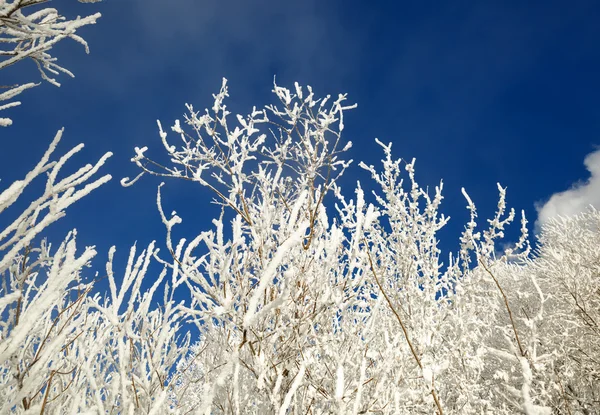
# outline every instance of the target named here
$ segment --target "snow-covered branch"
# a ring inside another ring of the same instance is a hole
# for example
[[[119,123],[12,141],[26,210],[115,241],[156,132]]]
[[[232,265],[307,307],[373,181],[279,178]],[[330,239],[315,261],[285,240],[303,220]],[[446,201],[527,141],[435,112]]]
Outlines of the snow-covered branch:
[[[70,20],[63,16],[54,8],[35,8],[47,0],[2,0],[0,4],[0,50],[0,70],[26,59],[30,59],[36,64],[42,79],[56,86],[61,86],[54,76],[64,73],[72,77],[74,76],[69,70],[57,63],[57,59],[50,54],[51,49],[59,42],[65,38],[69,38],[84,46],[85,50],[89,54],[89,49],[85,40],[76,33],[83,26],[95,23],[101,16],[99,12],[85,17],[78,17]],[[20,105],[19,101],[2,102],[12,99],[26,90],[39,84],[30,82],[23,84],[0,86],[4,91],[0,93],[0,111]],[[13,121],[9,118],[0,118],[0,126],[9,126]],[[82,2],[94,2],[99,1],[86,1],[78,0]]]

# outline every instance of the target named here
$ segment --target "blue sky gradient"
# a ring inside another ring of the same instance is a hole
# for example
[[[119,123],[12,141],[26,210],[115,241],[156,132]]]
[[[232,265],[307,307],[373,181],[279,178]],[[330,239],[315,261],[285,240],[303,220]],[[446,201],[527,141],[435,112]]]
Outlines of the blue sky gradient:
[[[80,33],[90,44],[91,54],[86,56],[81,46],[65,40],[53,51],[63,65],[75,73],[75,80],[62,75],[60,89],[46,83],[19,96],[23,106],[9,110],[14,126],[0,130],[0,188],[25,175],[40,157],[58,128],[66,127],[61,152],[83,141],[87,148],[70,164],[71,170],[111,150],[115,155],[103,170],[115,179],[72,208],[68,216],[52,229],[62,234],[72,227],[78,228],[80,244],[97,244],[104,260],[109,245],[117,244],[122,256],[136,239],[142,247],[153,239],[164,240],[164,230],[155,206],[158,178],[146,177],[131,188],[121,188],[119,179],[139,173],[130,160],[134,146],[149,146],[149,155],[162,153],[156,122],[157,118],[167,127],[184,114],[186,102],[200,108],[212,105],[211,94],[218,91],[223,76],[229,79],[231,109],[242,113],[274,101],[271,92],[274,75],[281,86],[312,85],[318,95],[346,93],[359,107],[347,114],[345,137],[355,143],[348,157],[373,165],[383,157],[373,138],[394,143],[394,156],[417,160],[417,178],[421,184],[435,186],[442,178],[445,184],[443,211],[454,219],[442,236],[450,238],[449,248],[455,249],[458,234],[469,217],[459,188],[465,187],[484,217],[493,214],[497,200],[496,181],[508,187],[508,205],[525,211],[532,224],[537,216],[534,204],[589,178],[583,160],[600,141],[600,3],[596,1],[543,1],[431,2],[307,0],[300,1],[188,0],[108,0],[95,4],[80,4],[72,0],[55,0],[48,3],[70,17],[101,12],[103,16],[95,26],[83,28]],[[175,209],[183,219],[179,236],[191,237],[211,226],[208,218],[217,211],[206,203],[212,195],[193,183],[168,181],[163,191],[166,213]],[[33,62],[23,62],[2,72],[3,84],[39,80]],[[342,183],[350,197],[358,179],[368,188],[369,176],[355,164]]]

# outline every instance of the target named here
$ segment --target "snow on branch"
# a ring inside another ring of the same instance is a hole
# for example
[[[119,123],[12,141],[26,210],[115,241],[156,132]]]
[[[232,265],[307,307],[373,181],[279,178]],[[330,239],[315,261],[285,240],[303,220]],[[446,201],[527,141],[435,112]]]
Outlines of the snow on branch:
[[[100,12],[84,17],[78,17],[70,20],[63,16],[54,8],[46,8],[36,9],[36,6],[46,3],[46,0],[2,0],[0,4],[0,43],[2,47],[0,51],[0,71],[25,59],[31,59],[36,65],[42,79],[56,86],[61,86],[55,77],[61,73],[74,76],[69,70],[57,63],[57,59],[50,54],[51,49],[59,42],[65,38],[69,38],[84,46],[85,50],[89,54],[88,43],[76,33],[81,27],[95,23],[101,16]],[[0,111],[20,105],[20,101],[12,101],[1,105],[1,103],[11,99],[28,89],[38,85],[32,82],[18,85],[4,85],[0,87],[6,91],[0,92]],[[12,124],[12,120],[8,118],[0,118],[0,126],[8,126]],[[80,2],[95,2],[100,0],[80,0]]]

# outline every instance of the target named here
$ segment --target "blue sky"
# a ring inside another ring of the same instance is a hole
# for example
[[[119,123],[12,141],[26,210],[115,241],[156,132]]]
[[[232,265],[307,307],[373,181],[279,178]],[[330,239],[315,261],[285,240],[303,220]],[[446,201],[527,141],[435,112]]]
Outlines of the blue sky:
[[[50,4],[69,16],[103,13],[97,25],[80,30],[92,50],[88,56],[78,44],[65,41],[53,50],[61,63],[75,73],[76,78],[61,77],[62,88],[44,84],[19,96],[24,105],[9,111],[15,125],[0,131],[0,187],[22,177],[36,163],[58,128],[67,127],[61,147],[62,152],[82,141],[87,149],[70,164],[72,169],[111,150],[115,155],[103,170],[115,179],[74,207],[54,231],[61,232],[76,226],[81,244],[97,244],[104,259],[109,244],[118,244],[122,255],[136,239],[142,246],[154,239],[163,240],[164,231],[155,206],[157,178],[146,177],[132,188],[120,188],[119,179],[138,174],[130,161],[134,146],[149,146],[149,155],[162,152],[155,120],[169,126],[185,112],[184,103],[208,107],[224,76],[229,79],[231,108],[245,114],[254,105],[270,104],[273,75],[281,86],[292,86],[294,81],[312,85],[319,94],[346,92],[359,107],[347,115],[345,137],[355,143],[349,157],[374,165],[382,156],[373,139],[394,143],[394,156],[417,160],[417,179],[424,185],[434,186],[443,178],[445,186],[444,212],[454,218],[443,236],[454,242],[469,216],[459,188],[465,187],[483,215],[492,215],[497,199],[496,181],[507,187],[509,206],[525,210],[532,224],[538,216],[535,206],[555,196],[546,212],[575,210],[583,204],[600,202],[600,157],[589,156],[600,142],[600,2],[588,1],[403,2],[399,1],[153,0],[108,0],[95,4],[80,4],[73,0],[53,0]],[[207,219],[215,210],[206,204],[211,195],[194,184],[170,181],[164,190],[165,211],[177,210],[184,221],[178,236],[192,237],[209,226]],[[3,84],[39,79],[33,62],[24,62],[3,72]],[[343,181],[349,197],[357,179],[367,183],[370,177],[355,164]]]

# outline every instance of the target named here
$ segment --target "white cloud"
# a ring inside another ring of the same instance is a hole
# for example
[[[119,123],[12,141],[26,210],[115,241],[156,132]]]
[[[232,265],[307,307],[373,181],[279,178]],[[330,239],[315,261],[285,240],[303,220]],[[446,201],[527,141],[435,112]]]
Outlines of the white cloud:
[[[569,190],[553,194],[546,203],[536,205],[538,216],[536,223],[537,230],[551,218],[559,215],[564,216],[568,216],[580,213],[586,210],[591,205],[596,208],[600,208],[600,149],[587,155],[584,160],[584,164],[590,173],[590,177],[587,181],[574,184]]]

